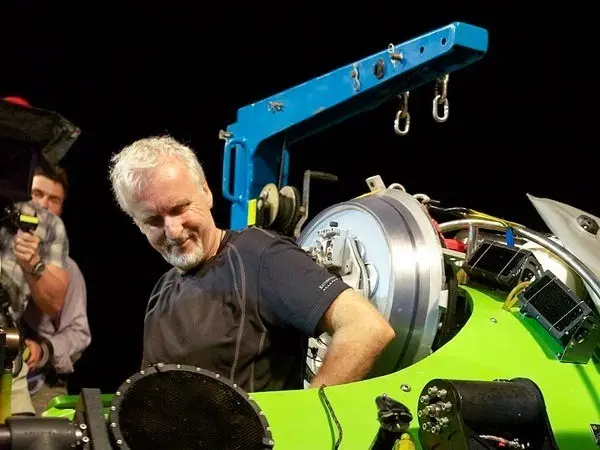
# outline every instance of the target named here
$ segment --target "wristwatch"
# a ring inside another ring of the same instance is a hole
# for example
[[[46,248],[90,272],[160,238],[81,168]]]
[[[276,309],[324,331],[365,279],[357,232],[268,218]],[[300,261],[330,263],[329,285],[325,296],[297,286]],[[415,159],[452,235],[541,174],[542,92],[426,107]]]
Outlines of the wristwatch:
[[[37,277],[40,277],[43,273],[46,267],[44,263],[41,260],[36,263],[31,272],[31,274]]]

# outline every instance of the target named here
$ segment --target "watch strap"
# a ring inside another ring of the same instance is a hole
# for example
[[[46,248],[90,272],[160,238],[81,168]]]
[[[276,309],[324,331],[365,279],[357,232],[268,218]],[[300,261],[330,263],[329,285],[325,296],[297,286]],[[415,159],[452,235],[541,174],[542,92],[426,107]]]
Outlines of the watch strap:
[[[31,272],[32,275],[37,276],[41,276],[45,269],[45,264],[41,260],[36,263]]]

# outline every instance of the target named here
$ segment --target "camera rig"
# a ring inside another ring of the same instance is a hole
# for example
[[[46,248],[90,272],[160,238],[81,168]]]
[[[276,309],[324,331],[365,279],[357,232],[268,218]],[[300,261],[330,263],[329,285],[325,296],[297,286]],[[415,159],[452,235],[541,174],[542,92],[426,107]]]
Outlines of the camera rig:
[[[81,130],[61,115],[53,111],[32,107],[23,101],[17,101],[13,98],[0,99],[0,227],[7,229],[12,233],[18,230],[34,232],[40,222],[37,217],[23,213],[15,204],[30,199],[34,171],[38,165],[52,172],[53,166],[63,158],[80,134]],[[7,289],[0,285],[0,373],[2,377],[0,388],[0,423],[4,423],[11,412],[11,405],[10,401],[14,366],[19,367],[22,363],[22,353],[23,345],[18,326],[10,310],[12,301]],[[0,435],[0,446],[3,439]]]

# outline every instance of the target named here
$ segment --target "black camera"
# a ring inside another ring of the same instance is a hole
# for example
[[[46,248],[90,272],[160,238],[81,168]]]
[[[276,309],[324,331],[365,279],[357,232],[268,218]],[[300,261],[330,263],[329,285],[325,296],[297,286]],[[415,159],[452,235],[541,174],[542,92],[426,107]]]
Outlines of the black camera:
[[[9,205],[16,202],[29,200],[34,171],[38,165],[49,170],[62,159],[81,133],[80,129],[58,113],[48,110],[31,107],[5,100],[0,100],[0,205],[3,211]]]
[[[31,199],[31,187],[36,167],[40,166],[46,170],[53,171],[52,167],[62,159],[80,134],[80,129],[56,112],[32,107],[24,102],[18,102],[8,99],[0,99],[0,227],[14,234],[18,229],[32,233],[37,227],[39,218],[23,214],[15,205],[18,202],[25,202]],[[11,316],[6,309],[11,302],[8,294],[0,285],[0,374],[13,363],[14,352],[8,352],[8,343],[16,340],[12,337],[15,325],[6,321]]]

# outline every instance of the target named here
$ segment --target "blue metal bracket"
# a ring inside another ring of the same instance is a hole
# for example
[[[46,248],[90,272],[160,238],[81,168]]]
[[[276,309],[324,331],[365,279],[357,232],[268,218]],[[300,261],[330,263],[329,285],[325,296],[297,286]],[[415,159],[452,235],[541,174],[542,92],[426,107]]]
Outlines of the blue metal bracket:
[[[221,136],[225,141],[222,186],[223,196],[232,202],[230,228],[236,230],[247,228],[253,207],[252,202],[267,183],[279,183],[286,186],[289,170],[289,154],[287,146],[360,113],[373,109],[392,98],[475,62],[486,54],[488,43],[487,30],[461,22],[456,22],[365,58],[238,110],[237,119]],[[232,161],[235,176],[231,179]]]

